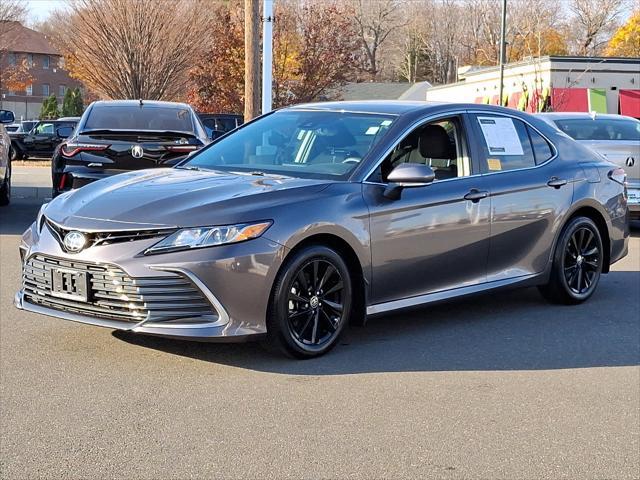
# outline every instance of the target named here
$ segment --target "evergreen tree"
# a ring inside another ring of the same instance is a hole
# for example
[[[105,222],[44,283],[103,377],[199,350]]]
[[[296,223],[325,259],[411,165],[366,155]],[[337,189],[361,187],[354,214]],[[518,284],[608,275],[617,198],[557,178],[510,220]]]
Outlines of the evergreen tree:
[[[41,109],[40,115],[40,119],[54,119],[59,117],[58,102],[56,96],[52,93],[49,97],[44,100]]]
[[[75,116],[74,110],[74,106],[73,89],[67,88],[64,95],[62,109],[62,117]]]
[[[72,103],[73,107],[72,109],[73,113],[73,116],[81,116],[84,110],[84,102],[82,97],[82,93],[80,88],[76,87],[73,91],[73,99]]]

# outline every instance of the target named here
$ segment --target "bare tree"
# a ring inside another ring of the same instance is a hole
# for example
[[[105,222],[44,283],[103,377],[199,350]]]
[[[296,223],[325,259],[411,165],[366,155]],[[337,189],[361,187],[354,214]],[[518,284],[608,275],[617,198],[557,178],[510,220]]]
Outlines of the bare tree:
[[[54,19],[57,24],[53,41],[65,55],[66,67],[72,76],[78,79],[99,96],[109,98],[180,99],[186,97],[187,74],[196,53],[206,46],[210,10],[203,1],[181,0],[69,0],[69,8],[67,12],[57,14]]]
[[[24,22],[27,12],[27,8],[25,2],[22,0],[0,0],[0,48],[2,48],[3,42],[2,37],[10,33],[10,30],[15,27],[15,22]]]
[[[400,0],[352,0],[354,11],[354,19],[365,55],[365,62],[363,69],[372,81],[376,80],[381,69],[379,55],[380,49],[387,40],[390,34],[404,25],[405,21],[400,14],[404,6]]]
[[[599,54],[610,38],[612,34],[619,25],[621,15],[627,5],[627,0],[570,0],[569,8],[573,16],[570,20],[576,43],[576,53],[583,55],[595,55]]]

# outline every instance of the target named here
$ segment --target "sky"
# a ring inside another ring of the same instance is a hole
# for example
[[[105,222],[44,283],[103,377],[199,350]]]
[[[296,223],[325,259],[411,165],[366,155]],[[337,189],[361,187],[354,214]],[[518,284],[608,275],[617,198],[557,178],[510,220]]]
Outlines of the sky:
[[[27,20],[29,24],[37,23],[45,19],[56,9],[60,9],[64,7],[64,1],[60,0],[27,0],[28,14]]]

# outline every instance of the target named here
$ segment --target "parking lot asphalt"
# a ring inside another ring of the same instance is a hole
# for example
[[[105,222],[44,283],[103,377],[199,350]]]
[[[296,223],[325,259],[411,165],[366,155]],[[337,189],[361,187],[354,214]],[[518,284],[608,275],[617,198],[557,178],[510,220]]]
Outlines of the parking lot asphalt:
[[[21,280],[17,247],[20,233],[32,222],[49,186],[48,168],[14,168],[15,199],[11,206],[0,209],[0,478],[8,478],[367,478],[572,478],[638,478],[640,466],[640,230],[634,230],[629,255],[604,276],[594,297],[583,305],[568,307],[548,305],[534,289],[504,292],[372,319],[366,327],[350,329],[340,345],[324,358],[295,362],[266,353],[256,344],[227,345],[186,342],[125,334],[19,311],[11,303]]]

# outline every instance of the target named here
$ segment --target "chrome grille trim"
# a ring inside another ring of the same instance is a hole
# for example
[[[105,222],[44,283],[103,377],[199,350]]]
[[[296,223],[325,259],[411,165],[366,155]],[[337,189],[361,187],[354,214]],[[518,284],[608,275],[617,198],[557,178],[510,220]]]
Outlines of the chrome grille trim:
[[[87,248],[94,246],[105,245],[163,237],[167,236],[177,231],[177,228],[173,228],[123,231],[95,232],[90,232],[79,230],[86,235],[89,241]],[[64,248],[63,239],[66,233],[77,229],[70,229],[64,228],[45,217],[44,222],[48,229],[56,239],[60,245]]]
[[[172,276],[135,278],[130,277],[118,267],[111,265],[90,263],[50,257],[37,254],[27,259],[24,265],[22,286],[24,297],[27,302],[49,308],[103,319],[123,321],[134,324],[150,322],[175,322],[184,319],[206,323],[217,322],[221,317],[203,292],[186,276],[173,271]],[[68,268],[85,272],[89,280],[89,300],[85,302],[60,298],[51,295],[52,287],[52,268]]]

